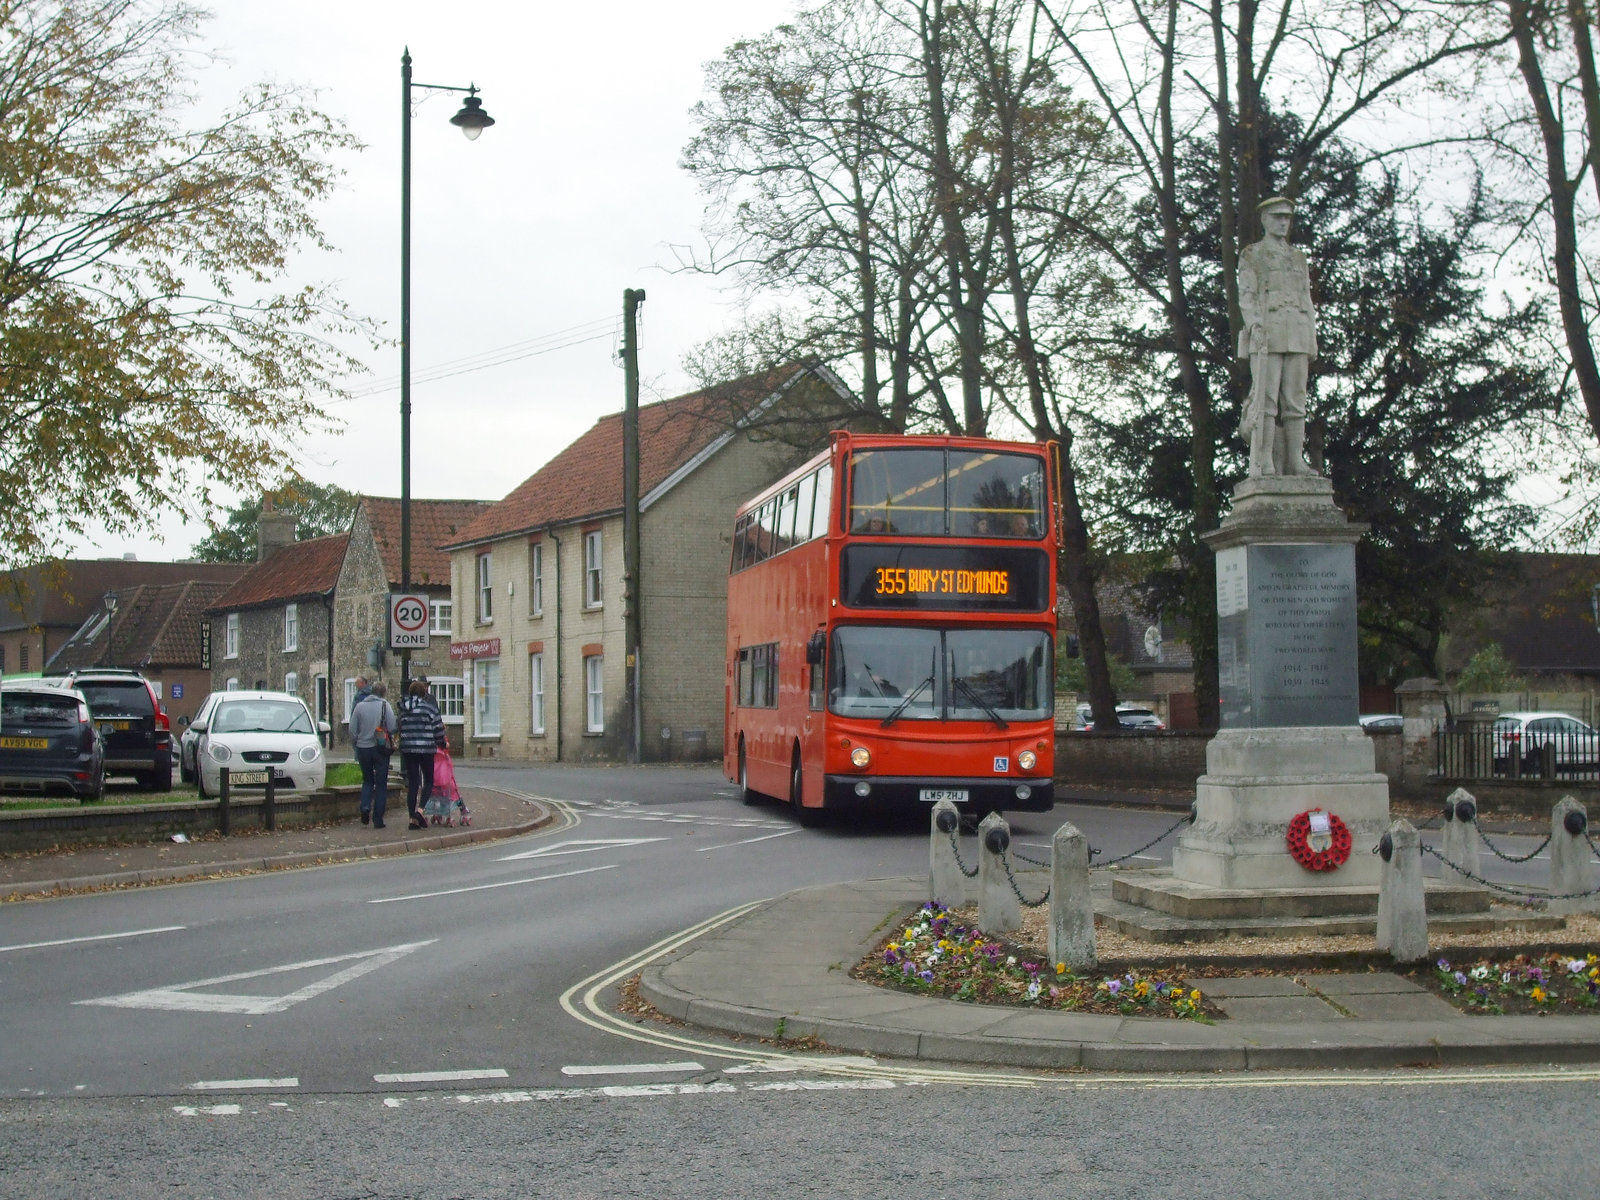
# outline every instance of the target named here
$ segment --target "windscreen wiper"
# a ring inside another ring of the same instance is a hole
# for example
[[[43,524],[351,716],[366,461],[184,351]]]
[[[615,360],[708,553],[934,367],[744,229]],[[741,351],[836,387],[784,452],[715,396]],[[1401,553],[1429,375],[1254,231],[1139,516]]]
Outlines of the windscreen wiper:
[[[956,688],[962,691],[990,717],[1001,730],[1008,729],[1008,724],[989,703],[980,696],[963,678],[956,676],[953,681]]]
[[[881,723],[881,728],[889,728],[907,709],[935,680],[935,675],[931,673],[926,678],[916,685],[884,719]]]

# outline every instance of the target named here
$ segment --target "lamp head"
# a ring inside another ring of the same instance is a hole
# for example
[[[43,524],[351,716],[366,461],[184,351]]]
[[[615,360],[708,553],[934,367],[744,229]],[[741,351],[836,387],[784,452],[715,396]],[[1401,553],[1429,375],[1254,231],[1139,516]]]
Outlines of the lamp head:
[[[468,89],[469,93],[460,111],[451,118],[451,123],[459,127],[469,140],[475,140],[484,129],[495,124],[495,119],[482,110],[482,100],[478,97],[475,86]]]

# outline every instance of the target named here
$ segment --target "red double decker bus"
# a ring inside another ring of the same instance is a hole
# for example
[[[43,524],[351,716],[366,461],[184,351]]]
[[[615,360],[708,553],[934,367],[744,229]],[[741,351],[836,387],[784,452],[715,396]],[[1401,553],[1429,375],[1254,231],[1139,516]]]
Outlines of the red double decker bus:
[[[737,509],[728,594],[725,771],[751,803],[765,796],[788,800],[804,824],[831,810],[953,801],[964,811],[1049,810],[1053,803],[1053,646],[1056,627],[1056,486],[1053,446],[945,436],[859,435],[835,431],[829,449]]]

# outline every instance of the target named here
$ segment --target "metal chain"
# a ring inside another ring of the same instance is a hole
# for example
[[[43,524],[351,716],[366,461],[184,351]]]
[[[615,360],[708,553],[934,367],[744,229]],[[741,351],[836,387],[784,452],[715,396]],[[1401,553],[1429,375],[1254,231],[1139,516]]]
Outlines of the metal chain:
[[[1585,828],[1584,836],[1595,857],[1600,858],[1600,848],[1589,833]]]
[[[949,833],[949,837],[953,854],[958,867],[963,876],[967,878],[976,878],[979,873],[978,867],[968,870],[962,861],[956,836],[956,832],[953,828]]]
[[[1478,835],[1483,844],[1497,857],[1507,862],[1520,863],[1530,861],[1549,845],[1552,839],[1552,835],[1547,835],[1540,845],[1526,855],[1522,856],[1509,855],[1501,851],[1483,832],[1475,818],[1473,824],[1478,828]]]
[[[1043,906],[1048,902],[1051,888],[1047,887],[1043,895],[1037,901],[1030,901],[1024,897],[1012,872],[1008,854],[1003,853],[999,856],[1012,890],[1020,903],[1023,907],[1036,908]]]
[[[1120,863],[1137,856],[1166,838],[1183,826],[1191,822],[1191,815],[1186,815],[1175,822],[1172,826],[1144,845],[1126,854],[1096,865],[1103,867],[1108,867]],[[1089,857],[1091,861],[1102,852],[1091,846],[1089,850]]]
[[[1020,852],[1013,847],[1012,852],[1013,857],[1031,865],[1047,868],[1053,868],[1053,862],[1032,858]]]
[[[1442,853],[1432,847],[1419,844],[1419,851],[1436,857],[1442,863],[1458,873],[1479,884],[1500,892],[1531,901],[1539,901],[1581,899],[1600,894],[1600,887],[1580,892],[1560,894],[1536,894],[1526,892],[1488,880],[1445,858]]]

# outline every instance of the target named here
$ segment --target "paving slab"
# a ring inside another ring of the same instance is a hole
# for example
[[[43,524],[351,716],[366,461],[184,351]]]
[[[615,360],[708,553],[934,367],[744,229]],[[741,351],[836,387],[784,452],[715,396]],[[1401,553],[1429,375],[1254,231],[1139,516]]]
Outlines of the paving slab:
[[[1336,1002],[1356,1019],[1398,1020],[1428,1020],[1447,1021],[1465,1018],[1456,1008],[1440,997],[1426,992],[1413,994],[1379,993],[1363,993],[1336,997]]]
[[[1200,990],[1208,999],[1220,1000],[1237,997],[1304,997],[1308,995],[1306,988],[1289,976],[1241,976],[1239,977],[1211,978],[1192,977],[1186,980],[1187,988]]]
[[[1216,1001],[1218,1005],[1232,1021],[1283,1021],[1290,1020],[1312,1022],[1344,1020],[1344,1015],[1325,1000],[1303,991],[1300,996],[1273,996],[1239,997]]]
[[[1310,987],[1326,995],[1339,998],[1376,994],[1431,994],[1424,986],[1387,970],[1366,972],[1299,972],[1296,977]]]

